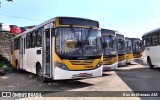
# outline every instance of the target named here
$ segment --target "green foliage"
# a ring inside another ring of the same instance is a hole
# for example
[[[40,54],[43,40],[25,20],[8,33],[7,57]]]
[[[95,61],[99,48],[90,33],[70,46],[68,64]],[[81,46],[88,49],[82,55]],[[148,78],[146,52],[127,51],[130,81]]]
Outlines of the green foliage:
[[[6,72],[13,72],[15,69],[8,64],[8,62],[4,61],[0,61],[0,68],[4,69]]]

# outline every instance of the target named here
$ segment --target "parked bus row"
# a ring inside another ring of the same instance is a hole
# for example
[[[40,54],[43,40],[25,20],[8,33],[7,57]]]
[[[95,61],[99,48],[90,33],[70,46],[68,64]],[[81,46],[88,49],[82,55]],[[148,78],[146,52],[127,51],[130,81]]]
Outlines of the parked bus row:
[[[136,59],[141,59],[141,50],[142,52],[141,44],[141,40],[138,38],[132,38],[124,37],[124,35],[120,34],[116,31],[107,29],[101,29],[102,39],[103,56],[104,57],[103,64],[103,69],[106,70],[110,70],[110,69],[112,70],[117,68],[117,66],[126,66],[127,64],[131,64],[132,61]]]
[[[82,78],[97,77],[102,76],[103,69],[117,69],[117,64],[121,65],[125,65],[130,62],[134,56],[130,55],[134,53],[133,48],[133,42],[131,48],[130,47],[131,52],[127,55],[126,53],[125,42],[124,35],[116,33],[116,31],[104,29],[102,31],[98,21],[88,19],[71,17],[55,17],[22,33],[12,38],[11,43],[11,58],[10,63],[18,70],[24,70],[36,74],[41,82],[45,82],[47,78],[53,79],[53,80]],[[131,44],[127,44],[128,48]],[[128,58],[130,58],[126,60],[126,54]],[[135,45],[138,45],[136,41]]]

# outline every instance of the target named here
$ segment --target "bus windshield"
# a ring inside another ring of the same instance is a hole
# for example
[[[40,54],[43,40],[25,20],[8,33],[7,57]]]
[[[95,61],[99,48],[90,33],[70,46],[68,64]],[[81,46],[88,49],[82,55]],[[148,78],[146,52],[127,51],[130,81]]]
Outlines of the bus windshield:
[[[124,46],[125,41],[122,39],[118,39],[117,42],[117,50],[124,50],[125,49]]]
[[[134,41],[133,44],[133,51],[140,51],[141,49],[140,41]]]
[[[125,48],[128,50],[132,50],[132,42],[130,41],[126,41],[125,44]]]
[[[59,55],[66,56],[71,56],[75,57],[84,56],[95,56],[99,55],[98,56],[102,54],[102,52],[100,46],[100,41],[98,41],[98,39],[101,35],[101,32],[98,30],[93,29],[79,28],[75,28],[71,27],[73,28],[59,28],[57,29],[56,40],[56,51]]]
[[[110,35],[111,36],[104,36],[103,38],[103,42],[106,43],[105,49],[106,48],[115,48],[115,37]]]

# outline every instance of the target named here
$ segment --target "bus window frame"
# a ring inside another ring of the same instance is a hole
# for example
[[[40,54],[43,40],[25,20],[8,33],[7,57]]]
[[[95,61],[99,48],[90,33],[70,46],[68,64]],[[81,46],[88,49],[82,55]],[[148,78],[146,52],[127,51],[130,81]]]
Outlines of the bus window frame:
[[[145,38],[146,40],[146,47],[148,47],[152,46],[152,34],[148,34],[148,35],[144,36],[147,38]],[[150,41],[150,44],[151,45],[147,45],[147,43]],[[148,39],[149,35],[150,35],[150,39],[149,41],[149,37]]]
[[[159,39],[159,33],[158,32],[154,32],[153,34],[152,32],[152,46],[157,46],[159,44],[159,40],[158,37]],[[158,41],[155,41],[157,38],[158,40]],[[154,38],[154,36],[155,36],[155,37]],[[156,44],[155,45],[155,43],[156,43]]]

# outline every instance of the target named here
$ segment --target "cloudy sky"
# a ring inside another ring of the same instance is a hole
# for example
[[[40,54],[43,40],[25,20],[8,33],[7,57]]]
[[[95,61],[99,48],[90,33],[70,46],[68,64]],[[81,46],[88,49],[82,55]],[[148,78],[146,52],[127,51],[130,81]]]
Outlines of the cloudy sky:
[[[1,1],[0,16],[0,22],[6,23],[9,24],[14,24],[20,26],[33,25],[37,25],[53,17],[58,16],[70,16],[86,18],[95,20],[99,21],[102,28],[117,30],[121,33],[125,35],[127,37],[136,37],[140,38],[143,34],[149,31],[160,27],[160,12],[159,14],[160,6],[160,0],[12,0],[15,2],[8,2],[4,0],[0,0]]]

